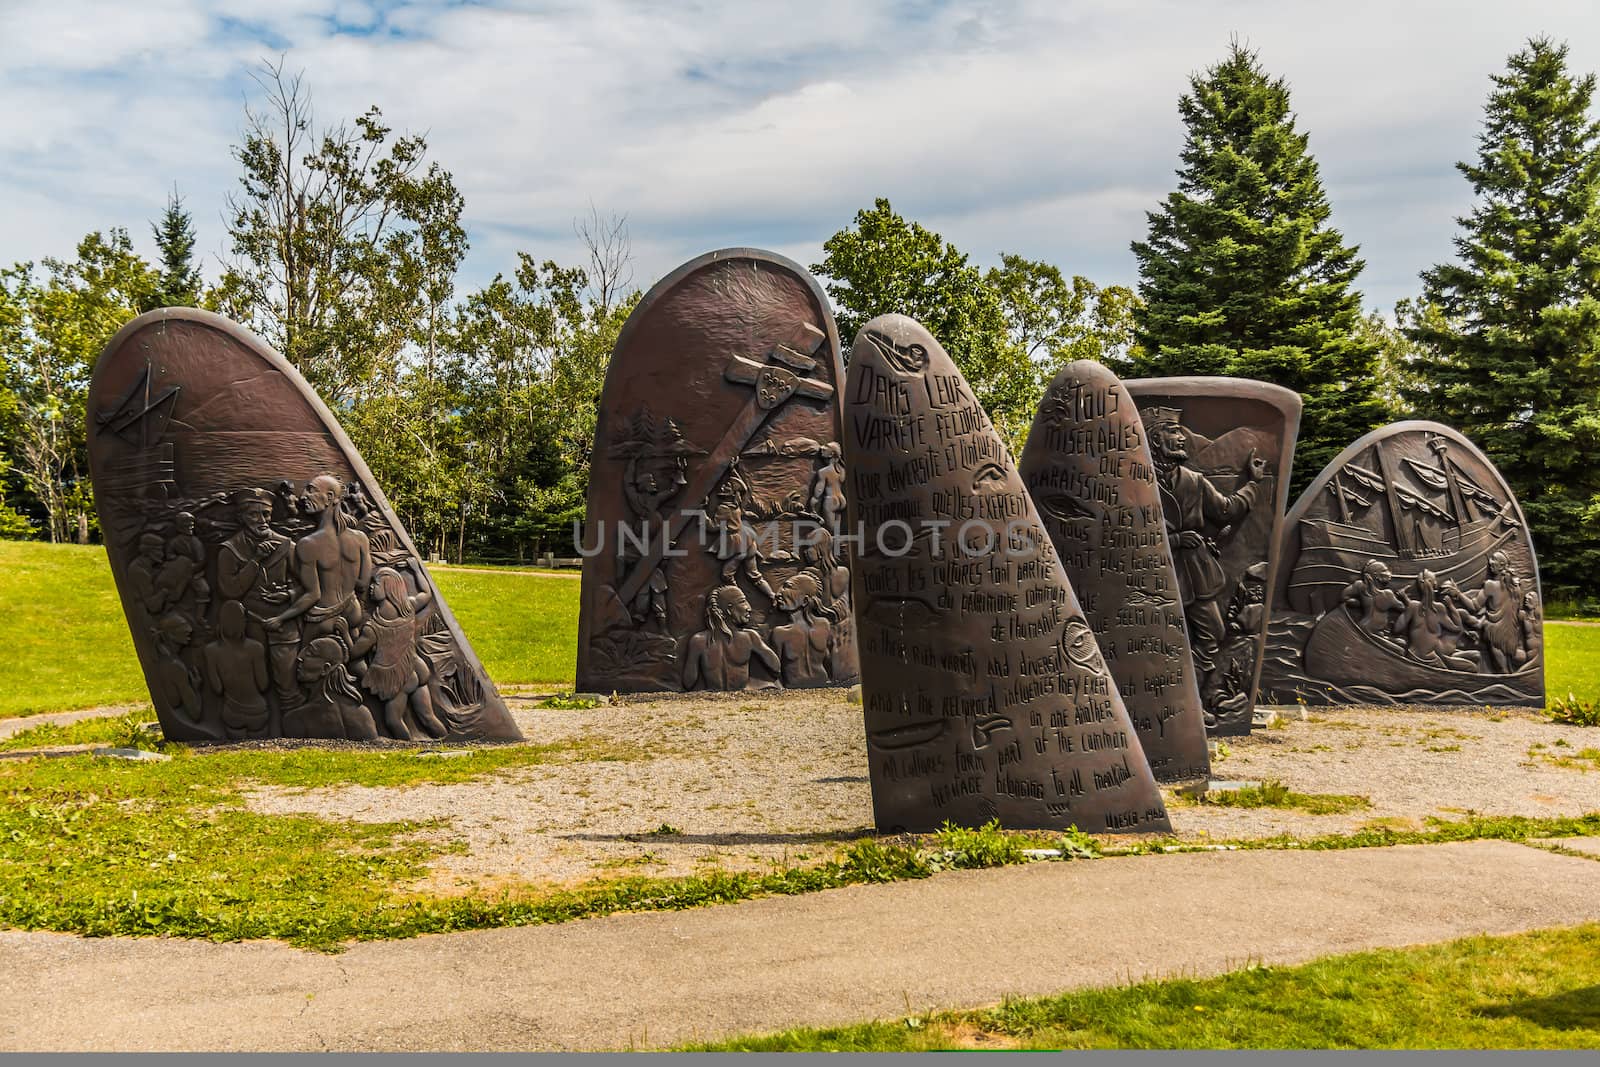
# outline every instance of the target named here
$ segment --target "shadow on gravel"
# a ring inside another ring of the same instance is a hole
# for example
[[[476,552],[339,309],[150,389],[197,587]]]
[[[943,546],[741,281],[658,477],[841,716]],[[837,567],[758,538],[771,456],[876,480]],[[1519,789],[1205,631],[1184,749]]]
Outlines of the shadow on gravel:
[[[602,842],[646,842],[652,840],[668,841],[677,844],[738,845],[796,845],[854,841],[860,838],[874,836],[875,832],[870,826],[856,829],[813,833],[774,834],[732,832],[723,834],[701,834],[654,832],[615,834],[592,834],[578,833],[561,835],[565,840]]]

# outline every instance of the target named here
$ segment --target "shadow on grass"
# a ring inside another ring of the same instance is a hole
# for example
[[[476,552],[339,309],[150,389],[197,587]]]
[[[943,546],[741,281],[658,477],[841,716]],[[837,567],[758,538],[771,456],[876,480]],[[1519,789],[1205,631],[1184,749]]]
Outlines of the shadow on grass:
[[[1544,1028],[1555,1030],[1583,1030],[1600,1031],[1600,984],[1546,997],[1516,999],[1503,1004],[1477,1009],[1474,1014],[1486,1018],[1519,1018]]]

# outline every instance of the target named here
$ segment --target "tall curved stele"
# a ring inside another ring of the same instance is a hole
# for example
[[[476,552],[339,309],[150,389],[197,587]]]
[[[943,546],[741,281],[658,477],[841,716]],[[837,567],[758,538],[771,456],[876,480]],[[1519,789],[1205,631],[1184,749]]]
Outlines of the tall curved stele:
[[[1276,572],[1281,523],[1287,497],[1302,404],[1299,394],[1267,382],[1223,377],[1176,377],[1132,380],[1124,383],[1138,406],[1154,461],[1209,733],[1216,735],[1247,735],[1251,730]]]
[[[1174,782],[1208,778],[1210,770],[1205,723],[1153,462],[1135,403],[1115,374],[1099,362],[1079,359],[1063,368],[1051,381],[1034,419],[1018,468],[1117,683],[1157,781]]]
[[[584,555],[576,677],[578,689],[605,692],[795,688],[850,684],[857,678],[848,571],[832,532],[843,520],[844,472],[840,442],[842,372],[837,331],[823,290],[801,266],[771,252],[738,248],[709,253],[685,264],[653,286],[630,315],[615,345],[600,403],[580,552]]]
[[[880,831],[929,831],[948,821],[974,827],[996,818],[1004,827],[1118,832],[1167,832],[1169,818],[1133,726],[1043,525],[1002,440],[949,356],[925,328],[903,315],[885,315],[868,322],[855,341],[849,368],[846,438],[851,529],[863,539],[853,561],[867,746],[875,819]]]
[[[163,732],[172,740],[213,741],[285,736],[350,739],[515,740],[522,736],[367,466],[322,401],[289,363],[248,329],[197,308],[170,308],[139,315],[110,340],[97,362],[88,396],[88,450],[99,516],[114,577]]]
[[[1543,706],[1544,698],[1542,595],[1534,549],[1520,505],[1489,459],[1455,429],[1428,421],[1404,421],[1374,430],[1344,449],[1298,498],[1286,519],[1266,664],[1260,684],[1262,698],[1275,702]]]

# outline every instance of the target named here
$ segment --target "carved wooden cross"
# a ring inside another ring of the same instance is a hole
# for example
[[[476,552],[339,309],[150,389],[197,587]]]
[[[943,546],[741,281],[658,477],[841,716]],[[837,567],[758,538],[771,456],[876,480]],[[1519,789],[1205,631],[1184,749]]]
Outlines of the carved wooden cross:
[[[772,413],[796,395],[823,401],[833,397],[834,387],[821,379],[803,376],[817,370],[816,352],[827,344],[827,335],[810,323],[800,323],[794,331],[767,351],[765,363],[736,355],[723,372],[728,381],[754,386],[754,395],[732,423],[685,488],[682,498],[686,503],[670,517],[660,540],[652,539],[649,548],[616,591],[619,601],[627,606],[642,589],[696,511],[700,509],[731,464]]]

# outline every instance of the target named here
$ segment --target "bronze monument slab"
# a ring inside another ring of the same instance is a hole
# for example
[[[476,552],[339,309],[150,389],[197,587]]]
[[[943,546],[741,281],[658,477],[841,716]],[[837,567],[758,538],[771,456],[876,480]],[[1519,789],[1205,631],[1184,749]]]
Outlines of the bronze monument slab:
[[[1117,376],[1100,363],[1080,359],[1056,374],[1041,403],[1017,466],[1116,683],[1157,781],[1173,782],[1209,777],[1209,761],[1204,717],[1154,467],[1137,408]]]
[[[1268,383],[1242,379],[1195,377],[1132,380],[1125,384],[1139,409],[1156,470],[1171,551],[1175,563],[1208,732],[1218,736],[1250,733],[1266,635],[1278,542],[1302,404],[1297,393]]]
[[[847,385],[846,466],[865,724],[876,825],[883,831],[930,831],[947,821],[972,827],[996,818],[1005,827],[1063,829],[1074,825],[1087,832],[1169,831],[1167,813],[1127,711],[1011,457],[952,360],[927,330],[906,316],[886,315],[869,322],[854,342]]]
[[[1259,690],[1272,702],[1544,706],[1542,599],[1536,560],[1526,521],[1513,494],[1487,457],[1458,432],[1438,423],[1408,420],[1372,431],[1344,450],[1299,498],[1286,519],[1266,662]]]
[[[576,686],[587,691],[728,690],[813,687],[853,683],[857,679],[848,568],[836,536],[844,513],[839,340],[825,295],[805,269],[778,255],[751,249],[729,249],[695,258],[655,285],[631,314],[616,343],[602,394],[580,551],[584,556]]]
[[[171,308],[140,315],[115,336],[98,359],[88,397],[88,446],[97,507],[113,574],[163,732],[174,741],[212,741],[286,737],[362,740],[513,740],[522,737],[374,479],[333,416],[286,360],[243,327],[202,310]]]

